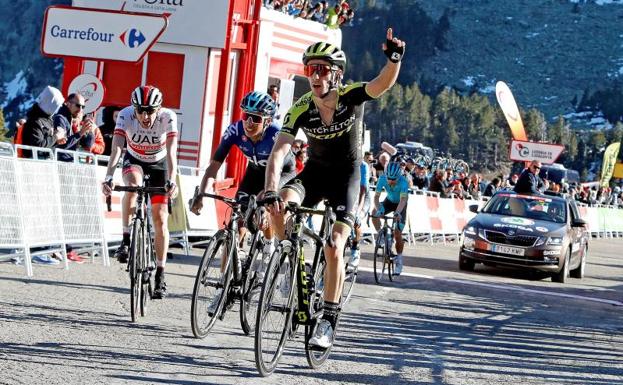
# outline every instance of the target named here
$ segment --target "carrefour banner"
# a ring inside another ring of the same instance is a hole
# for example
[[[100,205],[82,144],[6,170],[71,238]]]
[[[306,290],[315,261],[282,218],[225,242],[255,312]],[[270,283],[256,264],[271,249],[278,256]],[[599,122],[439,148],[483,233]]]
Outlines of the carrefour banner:
[[[600,183],[601,187],[608,187],[611,178],[613,174],[618,155],[620,148],[620,142],[616,142],[609,145],[606,149],[604,153]]]
[[[73,57],[134,62],[139,62],[149,49],[156,41],[164,31],[168,22],[166,16],[146,14],[141,15],[110,11],[84,9],[61,6],[51,6],[46,11],[42,36],[42,52],[47,55],[52,56]]]

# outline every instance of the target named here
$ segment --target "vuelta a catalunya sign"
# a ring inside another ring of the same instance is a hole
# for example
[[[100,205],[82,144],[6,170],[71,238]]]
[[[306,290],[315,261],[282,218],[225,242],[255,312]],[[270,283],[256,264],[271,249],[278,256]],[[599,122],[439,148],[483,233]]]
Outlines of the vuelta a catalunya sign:
[[[513,160],[523,162],[527,161],[538,160],[545,164],[550,164],[554,163],[563,151],[565,146],[555,144],[531,142],[525,141],[514,140],[511,142],[509,158]]]
[[[83,74],[74,78],[70,84],[68,90],[68,94],[79,93],[85,97],[85,108],[84,112],[88,114],[97,110],[100,106],[104,98],[105,91],[104,86],[98,77],[88,74]]]
[[[46,11],[42,36],[42,51],[45,55],[134,62],[140,61],[147,51],[157,40],[167,27],[168,20],[164,15],[144,14],[134,14],[116,11],[98,10],[57,6],[51,6]]]

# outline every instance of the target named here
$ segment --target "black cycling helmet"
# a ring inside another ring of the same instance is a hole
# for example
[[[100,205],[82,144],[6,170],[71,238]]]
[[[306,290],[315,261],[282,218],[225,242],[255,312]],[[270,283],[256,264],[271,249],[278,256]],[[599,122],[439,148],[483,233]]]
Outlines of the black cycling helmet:
[[[337,46],[327,42],[318,42],[309,46],[303,54],[303,64],[307,64],[311,59],[320,59],[325,60],[343,70],[345,69],[346,61],[345,53],[339,48]]]

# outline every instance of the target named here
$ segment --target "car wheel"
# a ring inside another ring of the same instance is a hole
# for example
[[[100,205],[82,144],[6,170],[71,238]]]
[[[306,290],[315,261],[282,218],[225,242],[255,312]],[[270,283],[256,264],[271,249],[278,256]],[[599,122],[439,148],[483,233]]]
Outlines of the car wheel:
[[[588,255],[588,246],[585,246],[583,250],[580,263],[577,268],[574,269],[570,271],[570,275],[571,277],[580,279],[584,277],[585,275],[585,271],[586,259]]]
[[[554,282],[565,283],[569,275],[570,253],[570,249],[567,249],[567,250],[564,257],[563,265],[560,271],[552,276],[552,281]]]
[[[465,271],[473,271],[475,267],[475,262],[472,260],[461,255],[459,255],[459,269]]]

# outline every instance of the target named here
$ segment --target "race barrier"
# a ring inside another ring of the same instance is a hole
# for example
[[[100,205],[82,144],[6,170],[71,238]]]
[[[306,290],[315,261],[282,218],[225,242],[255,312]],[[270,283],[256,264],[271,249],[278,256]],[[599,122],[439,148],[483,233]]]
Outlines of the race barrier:
[[[11,256],[23,256],[27,276],[33,276],[31,257],[38,254],[56,252],[62,255],[65,269],[69,267],[65,250],[67,245],[89,245],[94,250],[101,250],[103,265],[110,265],[108,251],[111,242],[119,242],[122,236],[121,213],[121,193],[114,193],[112,199],[112,212],[107,211],[101,188],[105,175],[108,158],[77,152],[43,149],[0,143],[0,250],[10,250]],[[475,214],[468,209],[470,205],[484,206],[485,200],[467,200],[440,198],[438,194],[424,191],[415,191],[409,195],[405,232],[408,242],[419,241],[431,244],[437,242],[458,241],[465,225]],[[190,167],[179,167],[177,182],[179,195],[174,201],[172,215],[168,218],[172,243],[182,243],[188,253],[191,246],[190,237],[208,238],[226,223],[229,213],[227,206],[205,198],[201,215],[197,216],[189,211],[188,203],[201,181],[204,170]],[[623,237],[623,210],[610,206],[589,207],[578,203],[581,217],[587,221],[588,230],[594,237]],[[217,191],[231,197],[235,191],[230,180],[217,183]],[[16,148],[32,150],[33,158],[17,158]],[[367,220],[363,225],[363,232],[369,237],[377,232]],[[56,161],[56,155],[61,152],[73,156],[73,162]],[[121,172],[117,171],[114,178],[114,184],[122,184]],[[34,249],[46,247],[44,251]]]

